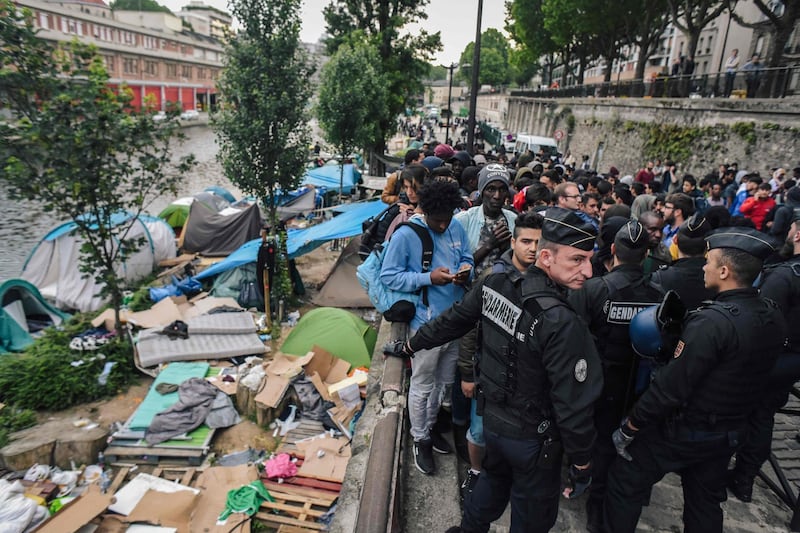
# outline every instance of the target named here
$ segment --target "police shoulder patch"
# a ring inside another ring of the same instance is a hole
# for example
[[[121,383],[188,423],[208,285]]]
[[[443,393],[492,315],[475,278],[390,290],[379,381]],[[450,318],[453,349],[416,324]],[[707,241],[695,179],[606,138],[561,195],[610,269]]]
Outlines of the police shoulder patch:
[[[587,377],[588,373],[588,367],[587,363],[585,359],[581,358],[576,363],[574,369],[574,375],[576,380],[581,383],[585,381]]]
[[[685,346],[685,345],[684,341],[680,340],[677,344],[674,352],[673,357],[676,358],[680,357]]]

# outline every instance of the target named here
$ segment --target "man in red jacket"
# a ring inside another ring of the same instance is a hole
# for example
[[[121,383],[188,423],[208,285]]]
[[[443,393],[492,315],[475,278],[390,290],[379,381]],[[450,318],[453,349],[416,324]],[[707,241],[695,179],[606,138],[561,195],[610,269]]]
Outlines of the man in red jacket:
[[[762,230],[763,222],[767,214],[776,204],[775,200],[771,198],[771,187],[769,183],[762,183],[758,188],[756,192],[753,196],[746,199],[741,206],[740,211],[744,216],[752,220],[757,230]]]

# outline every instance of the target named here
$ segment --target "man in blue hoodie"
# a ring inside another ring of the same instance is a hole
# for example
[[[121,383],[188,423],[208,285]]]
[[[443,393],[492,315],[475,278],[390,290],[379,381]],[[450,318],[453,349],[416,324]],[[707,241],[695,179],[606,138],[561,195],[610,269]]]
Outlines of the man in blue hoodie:
[[[413,216],[408,222],[427,228],[433,242],[433,255],[429,267],[423,270],[420,238],[412,228],[401,226],[394,232],[385,252],[380,277],[381,282],[391,289],[404,292],[422,292],[422,299],[410,324],[412,334],[424,324],[433,319],[464,297],[464,284],[470,280],[474,263],[466,233],[462,225],[453,219],[453,213],[462,203],[457,182],[444,178],[430,180],[418,190],[418,206],[423,214]],[[413,360],[408,402],[411,435],[414,441],[415,466],[424,474],[434,474],[435,468],[432,451],[451,453],[451,447],[440,434],[431,431],[437,417],[445,387],[453,383],[458,356],[458,342],[451,342],[435,348],[417,352]]]

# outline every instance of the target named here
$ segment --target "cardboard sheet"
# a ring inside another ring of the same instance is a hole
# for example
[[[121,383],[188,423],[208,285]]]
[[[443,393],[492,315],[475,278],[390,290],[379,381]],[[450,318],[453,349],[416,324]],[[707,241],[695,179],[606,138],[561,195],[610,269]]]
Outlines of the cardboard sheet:
[[[182,491],[191,491],[192,494],[198,494],[199,490],[195,489],[147,474],[139,474],[115,494],[116,501],[113,505],[109,506],[109,510],[126,516],[132,513],[142,499],[149,490],[153,490],[162,493],[172,493]]]
[[[185,315],[185,319],[191,318],[195,316],[206,314],[213,309],[219,307],[224,306],[237,309],[241,309],[241,307],[235,299],[228,297],[221,298],[217,297],[208,297],[198,300],[193,300],[194,306]]]
[[[258,479],[259,475],[255,466],[246,464],[230,467],[211,467],[205,470],[197,480],[196,486],[202,489],[190,520],[190,530],[194,532],[217,533],[228,533],[237,524],[242,523],[241,527],[234,529],[235,533],[250,533],[250,522],[244,514],[240,513],[231,514],[223,525],[217,525],[217,519],[224,509],[228,491],[238,488]]]
[[[321,396],[328,401],[333,401],[329,392],[328,387],[333,384],[348,378],[347,374],[350,367],[350,363],[340,359],[315,344],[309,353],[313,355],[310,361],[304,365],[306,375],[311,379]]]
[[[173,299],[168,297],[161,300],[154,305],[148,310],[129,314],[127,320],[138,327],[145,328],[163,327],[171,323],[176,320],[182,320],[183,318],[177,304]]]
[[[105,511],[114,500],[111,494],[103,494],[97,484],[91,484],[83,495],[70,502],[38,528],[34,531],[38,533],[63,533],[67,531],[76,531]]]
[[[307,364],[313,358],[314,354],[311,352],[302,357],[297,357],[280,353],[276,354],[274,358],[266,368],[266,381],[265,385],[255,397],[256,402],[267,407],[276,408],[284,396],[289,386],[291,379],[303,371],[303,365]]]
[[[343,482],[346,470],[351,454],[350,446],[346,438],[333,438],[327,437],[303,442],[296,443],[297,447],[304,451],[304,461],[298,472],[299,476],[319,479],[324,481]]]
[[[198,495],[190,491],[181,491],[169,494],[148,489],[128,516],[128,522],[144,522],[152,525],[176,528],[177,533],[190,533],[189,523],[191,514],[198,499]]]

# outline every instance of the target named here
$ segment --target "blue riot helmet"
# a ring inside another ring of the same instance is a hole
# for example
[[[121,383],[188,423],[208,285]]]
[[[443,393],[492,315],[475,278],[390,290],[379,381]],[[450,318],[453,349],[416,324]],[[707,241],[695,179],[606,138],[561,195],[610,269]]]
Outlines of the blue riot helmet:
[[[659,357],[662,346],[662,340],[660,328],[658,323],[657,316],[659,305],[653,305],[637,313],[630,321],[629,329],[631,344],[634,350],[639,356],[650,359],[655,359]]]
[[[674,290],[669,290],[659,305],[649,307],[636,314],[630,322],[629,330],[632,346],[635,352],[642,357],[664,361],[671,357],[680,335],[682,327],[687,311],[679,296]]]

